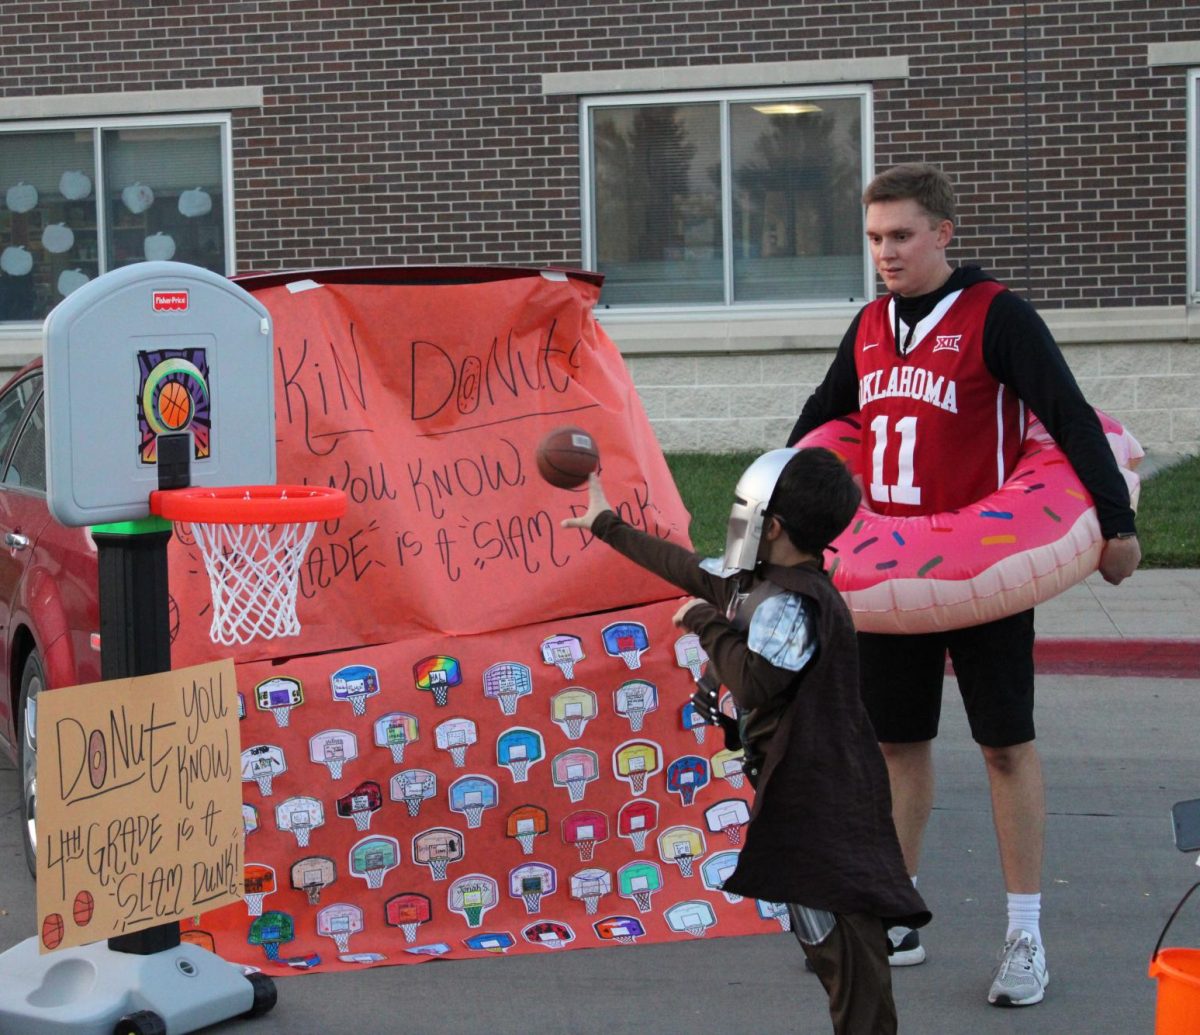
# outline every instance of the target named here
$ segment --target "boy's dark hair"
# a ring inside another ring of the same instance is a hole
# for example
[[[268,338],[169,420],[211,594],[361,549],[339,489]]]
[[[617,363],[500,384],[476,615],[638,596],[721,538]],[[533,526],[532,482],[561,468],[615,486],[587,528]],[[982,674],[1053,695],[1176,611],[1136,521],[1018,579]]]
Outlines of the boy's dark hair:
[[[811,447],[799,450],[783,469],[773,490],[767,512],[780,520],[793,544],[800,550],[819,557],[826,548],[849,524],[861,499],[861,493],[848,468],[835,454],[825,448]]]
[[[955,201],[953,189],[947,177],[935,166],[923,163],[904,163],[888,169],[874,177],[865,190],[862,197],[863,203],[868,206],[875,202],[914,200],[928,213],[935,223],[945,220],[955,222]]]

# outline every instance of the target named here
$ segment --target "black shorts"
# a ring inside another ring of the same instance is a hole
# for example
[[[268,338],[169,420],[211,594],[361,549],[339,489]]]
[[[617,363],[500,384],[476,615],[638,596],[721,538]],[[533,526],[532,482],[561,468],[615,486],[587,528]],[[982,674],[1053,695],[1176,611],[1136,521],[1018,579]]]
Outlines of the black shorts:
[[[861,695],[880,743],[910,743],[935,739],[938,730],[946,656],[949,652],[974,740],[985,747],[1007,747],[1033,740],[1034,669],[1033,658],[1034,626],[1032,609],[1010,617],[965,629],[918,635],[858,633]]]

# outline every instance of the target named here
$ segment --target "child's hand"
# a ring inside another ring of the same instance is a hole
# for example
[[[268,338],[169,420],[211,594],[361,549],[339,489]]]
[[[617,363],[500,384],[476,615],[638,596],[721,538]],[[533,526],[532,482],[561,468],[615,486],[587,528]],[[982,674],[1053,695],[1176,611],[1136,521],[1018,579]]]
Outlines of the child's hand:
[[[672,619],[673,624],[679,627],[683,627],[683,620],[688,611],[697,606],[706,603],[702,600],[697,598],[691,598],[681,605],[675,614]]]
[[[593,473],[588,477],[589,495],[589,503],[587,511],[578,517],[565,518],[561,523],[562,527],[571,528],[581,528],[590,530],[595,520],[600,514],[613,509],[606,498],[597,474]]]

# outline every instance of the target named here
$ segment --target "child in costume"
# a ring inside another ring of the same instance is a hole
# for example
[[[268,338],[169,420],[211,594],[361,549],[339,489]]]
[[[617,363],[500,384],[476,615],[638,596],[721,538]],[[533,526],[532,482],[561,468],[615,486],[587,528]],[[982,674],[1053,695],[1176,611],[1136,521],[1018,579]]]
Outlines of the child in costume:
[[[776,449],[756,459],[737,482],[724,557],[703,561],[690,551],[630,527],[611,509],[596,475],[590,478],[588,511],[562,525],[586,529],[623,555],[694,596],[673,616],[675,625],[697,634],[710,660],[693,702],[710,723],[721,725],[724,717],[716,706],[719,685],[727,686],[737,705],[736,727],[725,732],[744,747],[746,773],[757,793],[736,870],[724,881],[724,891],[788,905],[803,951],[827,991],[835,1035],[889,1035],[897,1025],[889,972],[887,927],[900,923],[916,929],[929,921],[930,914],[906,873],[892,820],[888,777],[878,744],[859,698],[856,643],[851,616],[821,565],[824,550],[851,520],[861,495],[846,467],[827,449]]]

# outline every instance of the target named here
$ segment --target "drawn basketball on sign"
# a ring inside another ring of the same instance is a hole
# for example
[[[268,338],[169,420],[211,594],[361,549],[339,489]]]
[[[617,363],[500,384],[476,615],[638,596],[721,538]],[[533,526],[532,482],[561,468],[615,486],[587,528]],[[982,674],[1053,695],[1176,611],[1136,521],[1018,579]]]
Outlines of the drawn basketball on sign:
[[[533,854],[535,838],[546,833],[548,829],[548,817],[545,809],[537,805],[525,804],[513,809],[506,819],[506,836],[518,841],[524,855],[528,856]]]
[[[554,722],[560,726],[571,740],[578,740],[582,735],[587,723],[598,714],[597,696],[591,691],[581,686],[572,686],[564,689],[551,698],[551,716]]]
[[[137,423],[140,442],[139,461],[148,465],[157,463],[157,439],[159,435],[191,432],[193,444],[193,459],[205,459],[211,454],[212,414],[207,354],[204,348],[178,350],[138,351]]]
[[[533,729],[522,727],[510,727],[498,736],[496,744],[497,765],[508,768],[512,775],[514,783],[526,783],[529,767],[544,758],[545,754],[544,742],[541,734]]]
[[[393,775],[389,781],[389,796],[393,801],[404,801],[409,817],[416,817],[419,813],[423,802],[435,796],[437,792],[437,780],[435,774],[426,769],[412,768]]]
[[[258,810],[254,805],[247,803],[243,803],[242,808],[243,830],[244,836],[247,837],[259,828],[259,815]]]

